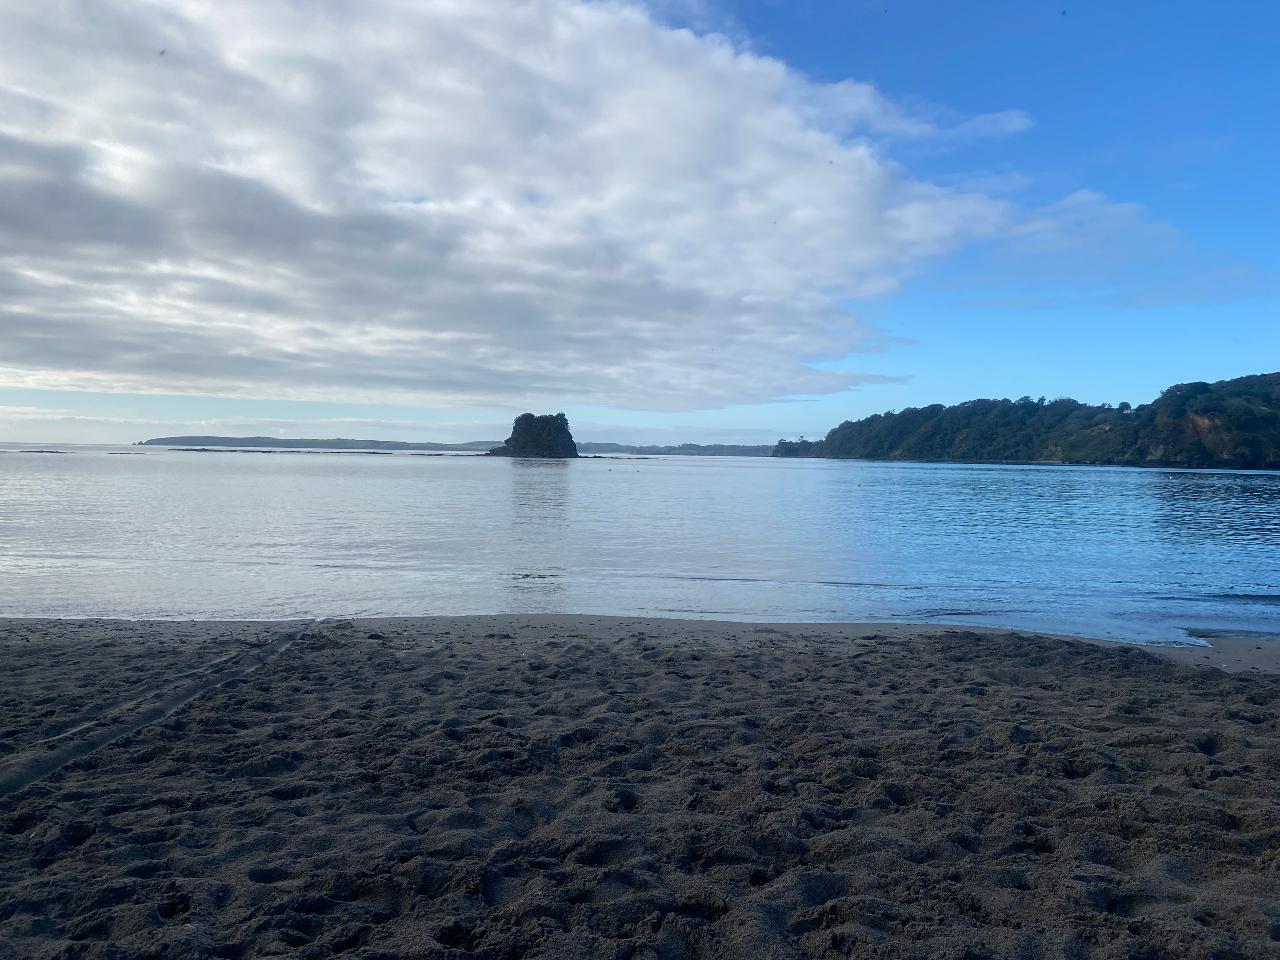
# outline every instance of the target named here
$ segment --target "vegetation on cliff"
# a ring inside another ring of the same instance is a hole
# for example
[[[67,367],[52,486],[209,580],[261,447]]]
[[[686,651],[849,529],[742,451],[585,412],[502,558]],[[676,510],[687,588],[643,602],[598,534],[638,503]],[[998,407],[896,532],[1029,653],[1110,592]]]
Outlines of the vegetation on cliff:
[[[535,416],[531,413],[524,413],[514,420],[511,436],[500,446],[489,451],[490,455],[533,458],[578,458],[578,450],[569,428],[567,417],[562,413]]]
[[[1088,405],[1069,399],[974,400],[952,406],[935,405],[881,414],[840,424],[819,441],[779,441],[773,456],[985,462],[1054,462],[1183,467],[1280,468],[1280,372],[1211,383],[1195,382],[1171,386],[1150,404]]]

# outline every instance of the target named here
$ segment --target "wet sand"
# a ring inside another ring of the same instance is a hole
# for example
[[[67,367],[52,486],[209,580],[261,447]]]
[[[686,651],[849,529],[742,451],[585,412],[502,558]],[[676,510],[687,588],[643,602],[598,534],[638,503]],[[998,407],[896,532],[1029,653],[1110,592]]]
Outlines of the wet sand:
[[[1248,958],[1280,955],[1280,684],[1273,644],[1257,637],[1214,638],[1215,650],[1150,651],[1007,632],[912,627],[720,624],[623,618],[510,616],[271,624],[0,620],[0,958],[247,957],[456,958]],[[1206,653],[1237,673],[1196,665]]]

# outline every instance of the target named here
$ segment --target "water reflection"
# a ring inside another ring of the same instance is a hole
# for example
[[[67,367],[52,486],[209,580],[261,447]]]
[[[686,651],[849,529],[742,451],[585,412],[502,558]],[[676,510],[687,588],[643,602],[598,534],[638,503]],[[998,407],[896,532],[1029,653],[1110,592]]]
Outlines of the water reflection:
[[[1152,486],[1157,502],[1156,516],[1162,535],[1170,538],[1221,541],[1227,543],[1268,543],[1280,548],[1280,476],[1272,474],[1161,473]]]
[[[571,475],[570,462],[562,460],[517,459],[508,460],[510,509],[507,513],[508,546],[507,567],[503,582],[509,608],[514,611],[553,612],[563,609],[566,590],[564,557],[571,555],[568,545],[570,518],[569,502]]]

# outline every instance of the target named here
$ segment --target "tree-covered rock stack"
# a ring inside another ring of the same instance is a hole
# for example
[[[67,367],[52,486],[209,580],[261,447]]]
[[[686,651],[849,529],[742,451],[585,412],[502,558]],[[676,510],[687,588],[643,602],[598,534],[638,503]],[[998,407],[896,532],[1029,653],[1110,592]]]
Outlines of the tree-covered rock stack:
[[[564,413],[540,415],[525,412],[514,420],[511,436],[502,445],[489,451],[490,455],[529,458],[576,458],[579,454]]]

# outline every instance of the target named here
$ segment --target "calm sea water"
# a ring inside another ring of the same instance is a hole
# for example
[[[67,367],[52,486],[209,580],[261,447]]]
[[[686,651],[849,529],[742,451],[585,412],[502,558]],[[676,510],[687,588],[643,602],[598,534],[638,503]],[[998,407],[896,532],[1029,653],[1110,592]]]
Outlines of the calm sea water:
[[[159,618],[281,618],[350,615],[417,615],[510,612],[576,612],[779,621],[903,620],[1002,625],[1155,642],[1186,640],[1188,628],[1280,631],[1280,474],[1065,467],[988,466],[701,458],[545,462],[463,457],[297,453],[200,453],[101,447],[62,447],[64,454],[25,453],[8,444],[0,454],[0,615]]]

